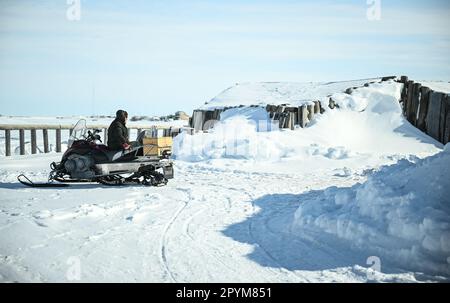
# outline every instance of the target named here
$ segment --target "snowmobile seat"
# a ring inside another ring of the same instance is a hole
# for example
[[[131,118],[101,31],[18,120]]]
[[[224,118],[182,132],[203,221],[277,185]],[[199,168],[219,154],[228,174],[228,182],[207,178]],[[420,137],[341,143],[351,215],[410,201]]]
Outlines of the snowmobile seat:
[[[104,153],[107,155],[109,161],[113,162],[114,161],[118,159],[123,156],[124,153],[123,150],[109,150]]]

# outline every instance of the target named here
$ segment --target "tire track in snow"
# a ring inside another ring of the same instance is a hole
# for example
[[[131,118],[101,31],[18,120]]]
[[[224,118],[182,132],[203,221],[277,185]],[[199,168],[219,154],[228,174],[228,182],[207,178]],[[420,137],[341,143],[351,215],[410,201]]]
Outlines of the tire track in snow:
[[[283,273],[287,274],[287,276],[291,276],[296,278],[296,280],[299,279],[303,281],[309,282],[309,279],[306,278],[297,274],[293,271],[286,269],[277,258],[272,255],[265,247],[262,243],[258,241],[254,235],[253,230],[253,224],[256,218],[252,217],[247,219],[249,220],[247,227],[248,227],[248,233],[252,241],[257,247],[261,248],[261,250],[266,256],[266,257],[277,265]],[[252,209],[253,214],[256,214],[256,207],[255,202],[254,204],[255,199],[252,194],[248,192],[244,192],[249,198],[251,203]],[[262,219],[269,218],[275,214],[280,213],[280,209],[275,209],[277,210],[272,211],[268,214],[262,217]],[[272,268],[271,271],[275,272]]]
[[[191,189],[176,188],[176,190],[180,191],[187,194],[187,200],[183,201],[183,205],[178,209],[174,215],[169,221],[166,226],[163,232],[161,239],[161,245],[160,254],[161,262],[163,266],[166,273],[172,281],[176,283],[177,281],[174,276],[174,275],[170,269],[168,264],[167,241],[167,235],[172,226],[179,216],[188,205],[192,198],[192,193]]]
[[[200,250],[201,254],[205,254],[216,261],[216,265],[221,264],[225,269],[230,271],[237,275],[240,275],[240,272],[231,267],[230,265],[225,263],[221,258],[223,256],[223,252],[218,248],[216,246],[212,245],[208,242],[200,242],[204,246]],[[208,208],[203,208],[195,213],[186,220],[183,227],[184,233],[192,242],[198,242],[193,236],[190,230],[190,226],[193,220],[201,214],[205,212]],[[229,201],[230,199],[227,195],[226,199]],[[209,248],[207,250],[203,249],[205,247]],[[229,204],[229,205],[231,209],[231,204]],[[220,252],[218,254],[214,252]],[[217,271],[216,269],[213,271]]]

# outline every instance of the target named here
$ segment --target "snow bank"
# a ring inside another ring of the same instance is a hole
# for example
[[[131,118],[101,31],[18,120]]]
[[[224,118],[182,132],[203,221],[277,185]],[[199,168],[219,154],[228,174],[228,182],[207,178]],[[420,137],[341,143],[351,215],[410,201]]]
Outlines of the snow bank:
[[[372,254],[379,256],[387,262],[395,262],[408,269],[450,276],[450,144],[446,144],[444,151],[424,159],[417,159],[415,163],[403,159],[394,165],[382,167],[378,172],[369,177],[365,183],[356,185],[350,188],[329,188],[318,198],[303,201],[295,214],[293,225],[295,232],[301,235],[304,228],[327,232],[349,241],[356,247],[367,250]]]
[[[177,160],[181,160],[194,162],[198,161],[223,158],[238,159],[267,160],[275,161],[287,156],[291,148],[288,146],[277,141],[275,133],[268,131],[279,128],[271,123],[264,108],[245,108],[230,110],[209,132],[192,135],[185,133],[180,134],[174,139],[173,152],[174,156]]]
[[[312,157],[318,159],[344,160],[363,155],[378,157],[388,155],[407,155],[411,154],[427,156],[439,151],[440,144],[411,125],[404,119],[399,101],[402,85],[394,81],[387,81],[380,83],[374,83],[369,86],[357,89],[350,95],[336,92],[331,95],[333,99],[337,101],[340,107],[333,110],[327,109],[324,114],[317,116],[307,128],[298,128],[292,131],[287,129],[279,130],[275,122],[271,121],[264,107],[245,107],[229,109],[222,113],[221,118],[208,133],[198,133],[194,135],[181,134],[175,138],[174,143],[173,155],[177,160],[192,161],[201,161],[222,158],[245,159],[260,161],[278,161],[284,158],[296,157],[305,161]]]
[[[444,92],[442,93],[450,94],[450,82],[436,81],[417,81],[417,82],[422,84],[422,86],[426,86],[435,91]]]
[[[246,106],[255,105],[265,105],[270,104],[274,105],[283,104],[288,104],[296,106],[309,103],[313,100],[325,100],[331,94],[343,91],[350,87],[359,87],[370,81],[370,82],[381,80],[378,78],[368,79],[334,82],[321,82],[317,83],[311,82],[307,83],[285,82],[269,82],[247,83],[239,83],[225,90],[217,96],[205,104],[201,109],[207,109],[222,108],[228,106],[237,106],[242,105]]]

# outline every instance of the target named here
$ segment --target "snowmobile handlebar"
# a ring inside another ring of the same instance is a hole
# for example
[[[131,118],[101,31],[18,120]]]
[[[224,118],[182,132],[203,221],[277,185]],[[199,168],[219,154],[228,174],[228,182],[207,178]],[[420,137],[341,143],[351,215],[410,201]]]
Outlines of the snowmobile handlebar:
[[[98,140],[98,141],[102,142],[100,135],[97,134],[101,132],[102,131],[98,129],[94,129],[92,133],[89,129],[88,131],[88,135],[87,140],[90,141],[94,141]]]

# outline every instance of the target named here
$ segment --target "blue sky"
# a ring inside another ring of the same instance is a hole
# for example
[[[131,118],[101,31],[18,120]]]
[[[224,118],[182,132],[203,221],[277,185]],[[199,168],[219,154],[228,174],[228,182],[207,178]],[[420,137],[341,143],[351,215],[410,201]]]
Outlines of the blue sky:
[[[381,1],[381,21],[370,21],[366,18],[367,0],[340,1],[169,1],[81,0],[81,21],[70,21],[66,18],[67,0],[39,1],[17,0],[0,0],[0,115],[75,115],[112,114],[119,108],[125,108],[132,115],[160,115],[182,110],[189,112],[236,82],[275,81],[327,81],[357,79],[377,76],[406,74],[414,79],[450,80],[450,1]]]

